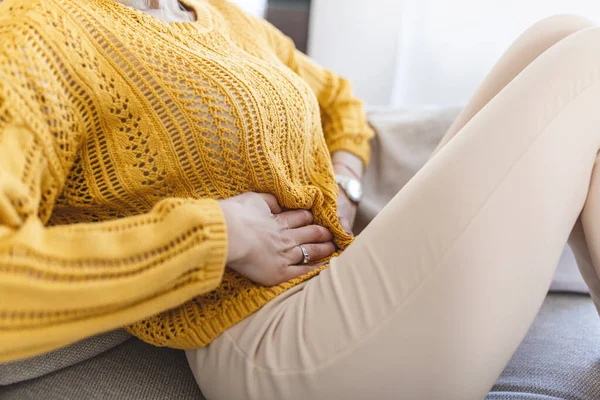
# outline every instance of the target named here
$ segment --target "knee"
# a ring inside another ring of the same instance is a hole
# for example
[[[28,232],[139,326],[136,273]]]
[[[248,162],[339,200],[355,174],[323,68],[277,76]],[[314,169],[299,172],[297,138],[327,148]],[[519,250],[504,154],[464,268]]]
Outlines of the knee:
[[[592,20],[582,16],[570,14],[557,14],[545,18],[533,24],[527,31],[527,32],[538,35],[540,34],[553,35],[553,34],[565,36],[576,31],[598,25]]]

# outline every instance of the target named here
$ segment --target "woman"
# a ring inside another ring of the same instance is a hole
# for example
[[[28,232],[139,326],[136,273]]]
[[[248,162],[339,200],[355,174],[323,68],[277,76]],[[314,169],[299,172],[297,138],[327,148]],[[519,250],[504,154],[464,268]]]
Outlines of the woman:
[[[173,2],[144,5],[124,1],[6,0],[0,7],[0,224],[0,357],[3,362],[47,351],[96,333],[123,326],[149,343],[187,349],[188,361],[204,393],[211,399],[389,398],[422,399],[482,399],[523,337],[545,294],[562,248],[569,234],[595,301],[600,293],[595,265],[600,266],[597,185],[592,173],[600,143],[600,85],[599,29],[581,17],[555,17],[533,26],[508,50],[451,128],[432,159],[355,241],[348,232],[359,193],[352,189],[368,160],[370,132],[360,102],[352,96],[347,82],[314,64],[294,49],[291,42],[267,23],[251,18],[226,1],[186,0],[178,10]]]

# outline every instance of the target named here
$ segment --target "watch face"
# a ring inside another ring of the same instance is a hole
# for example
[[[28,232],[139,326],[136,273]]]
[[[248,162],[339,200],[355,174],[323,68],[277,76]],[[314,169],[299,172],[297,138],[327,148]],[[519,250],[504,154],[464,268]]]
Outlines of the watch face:
[[[354,179],[352,179],[348,182],[347,187],[347,193],[350,197],[352,200],[357,202],[361,199],[362,195],[362,190],[360,182]]]

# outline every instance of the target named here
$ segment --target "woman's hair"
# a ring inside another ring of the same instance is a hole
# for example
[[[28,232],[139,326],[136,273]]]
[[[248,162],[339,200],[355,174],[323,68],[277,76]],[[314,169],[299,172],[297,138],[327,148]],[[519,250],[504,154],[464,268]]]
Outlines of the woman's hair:
[[[177,21],[188,18],[190,14],[180,9],[178,0],[116,0],[117,2],[143,11],[147,11],[154,16],[166,21]]]

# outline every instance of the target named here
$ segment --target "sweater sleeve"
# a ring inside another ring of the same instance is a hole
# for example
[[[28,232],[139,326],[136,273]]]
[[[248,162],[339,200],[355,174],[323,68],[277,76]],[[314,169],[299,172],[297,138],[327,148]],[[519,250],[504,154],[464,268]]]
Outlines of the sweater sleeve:
[[[43,115],[44,108],[27,98],[27,88],[7,86],[10,81],[0,68],[0,363],[34,355],[60,347],[94,334],[120,327],[182,304],[197,295],[210,291],[218,285],[224,271],[227,250],[226,225],[217,201],[172,198],[158,202],[149,213],[105,222],[50,226],[45,224],[72,163],[61,149],[78,149],[85,136],[75,131],[63,132],[59,135],[49,134]]]
[[[370,140],[375,134],[367,122],[363,102],[353,95],[351,82],[320,66],[304,54],[296,49],[292,40],[268,22],[263,20],[257,20],[260,27],[269,45],[276,53],[279,59],[307,82],[314,92],[319,102],[323,130],[330,154],[342,150],[352,153],[359,157],[366,167],[370,158]]]

